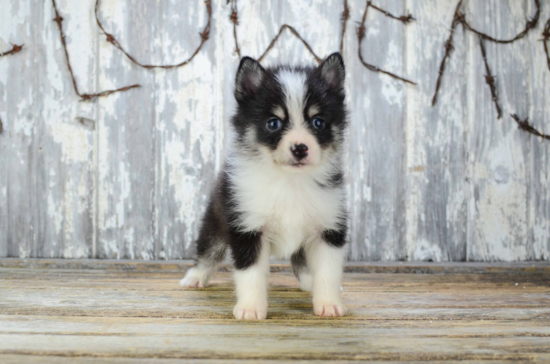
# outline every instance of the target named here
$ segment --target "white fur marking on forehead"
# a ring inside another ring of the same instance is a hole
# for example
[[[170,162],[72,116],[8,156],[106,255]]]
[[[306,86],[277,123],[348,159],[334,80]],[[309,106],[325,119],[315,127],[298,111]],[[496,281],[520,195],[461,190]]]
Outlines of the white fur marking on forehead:
[[[285,96],[285,101],[291,123],[296,124],[300,124],[304,121],[303,118],[304,103],[307,91],[306,82],[306,75],[302,72],[287,70],[282,70],[277,75],[278,82],[282,85]]]

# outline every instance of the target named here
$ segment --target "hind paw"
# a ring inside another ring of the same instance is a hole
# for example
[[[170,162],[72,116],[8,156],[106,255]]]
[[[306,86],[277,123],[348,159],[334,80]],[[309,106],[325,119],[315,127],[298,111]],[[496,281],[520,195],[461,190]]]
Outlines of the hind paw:
[[[186,288],[206,288],[207,284],[208,273],[196,268],[191,268],[186,274],[184,278],[179,281],[180,286]]]

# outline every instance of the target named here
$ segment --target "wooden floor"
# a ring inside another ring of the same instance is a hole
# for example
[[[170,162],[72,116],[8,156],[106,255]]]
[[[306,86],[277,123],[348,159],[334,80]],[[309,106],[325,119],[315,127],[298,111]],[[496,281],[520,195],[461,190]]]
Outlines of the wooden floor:
[[[277,363],[290,360],[404,362],[409,361],[486,362],[517,361],[550,363],[550,268],[549,264],[507,266],[475,265],[470,269],[454,265],[433,265],[440,274],[384,273],[345,273],[343,300],[351,312],[344,318],[323,319],[313,316],[310,295],[299,290],[297,282],[284,266],[276,266],[271,278],[270,306],[267,320],[247,322],[233,320],[231,312],[234,300],[229,272],[216,273],[208,289],[183,290],[177,284],[186,265],[146,265],[117,263],[109,266],[87,262],[78,270],[78,263],[67,264],[0,260],[0,363],[192,363],[249,361]],[[386,271],[399,271],[399,265],[385,264]],[[430,265],[417,265],[417,271],[430,271]],[[370,271],[356,266],[348,269],[356,272]]]

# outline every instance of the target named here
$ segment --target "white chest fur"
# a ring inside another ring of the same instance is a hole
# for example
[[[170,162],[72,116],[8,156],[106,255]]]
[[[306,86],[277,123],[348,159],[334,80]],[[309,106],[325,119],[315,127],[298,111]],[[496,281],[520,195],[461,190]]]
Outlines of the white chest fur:
[[[305,244],[319,236],[326,229],[336,229],[341,216],[342,208],[343,192],[341,188],[332,189],[320,186],[311,175],[304,173],[291,174],[280,171],[274,166],[268,167],[260,165],[256,162],[238,161],[232,165],[230,176],[235,194],[235,200],[240,217],[239,222],[240,228],[246,231],[263,231],[263,239],[271,242],[271,253],[279,258],[287,258],[298,249],[300,245]]]

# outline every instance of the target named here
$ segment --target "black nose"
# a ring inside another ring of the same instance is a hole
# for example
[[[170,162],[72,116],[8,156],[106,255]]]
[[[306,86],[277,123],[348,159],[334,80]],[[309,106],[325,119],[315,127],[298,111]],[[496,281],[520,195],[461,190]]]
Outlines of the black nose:
[[[308,153],[308,147],[304,144],[296,144],[291,147],[291,151],[294,157],[298,160],[300,160],[306,157]]]

